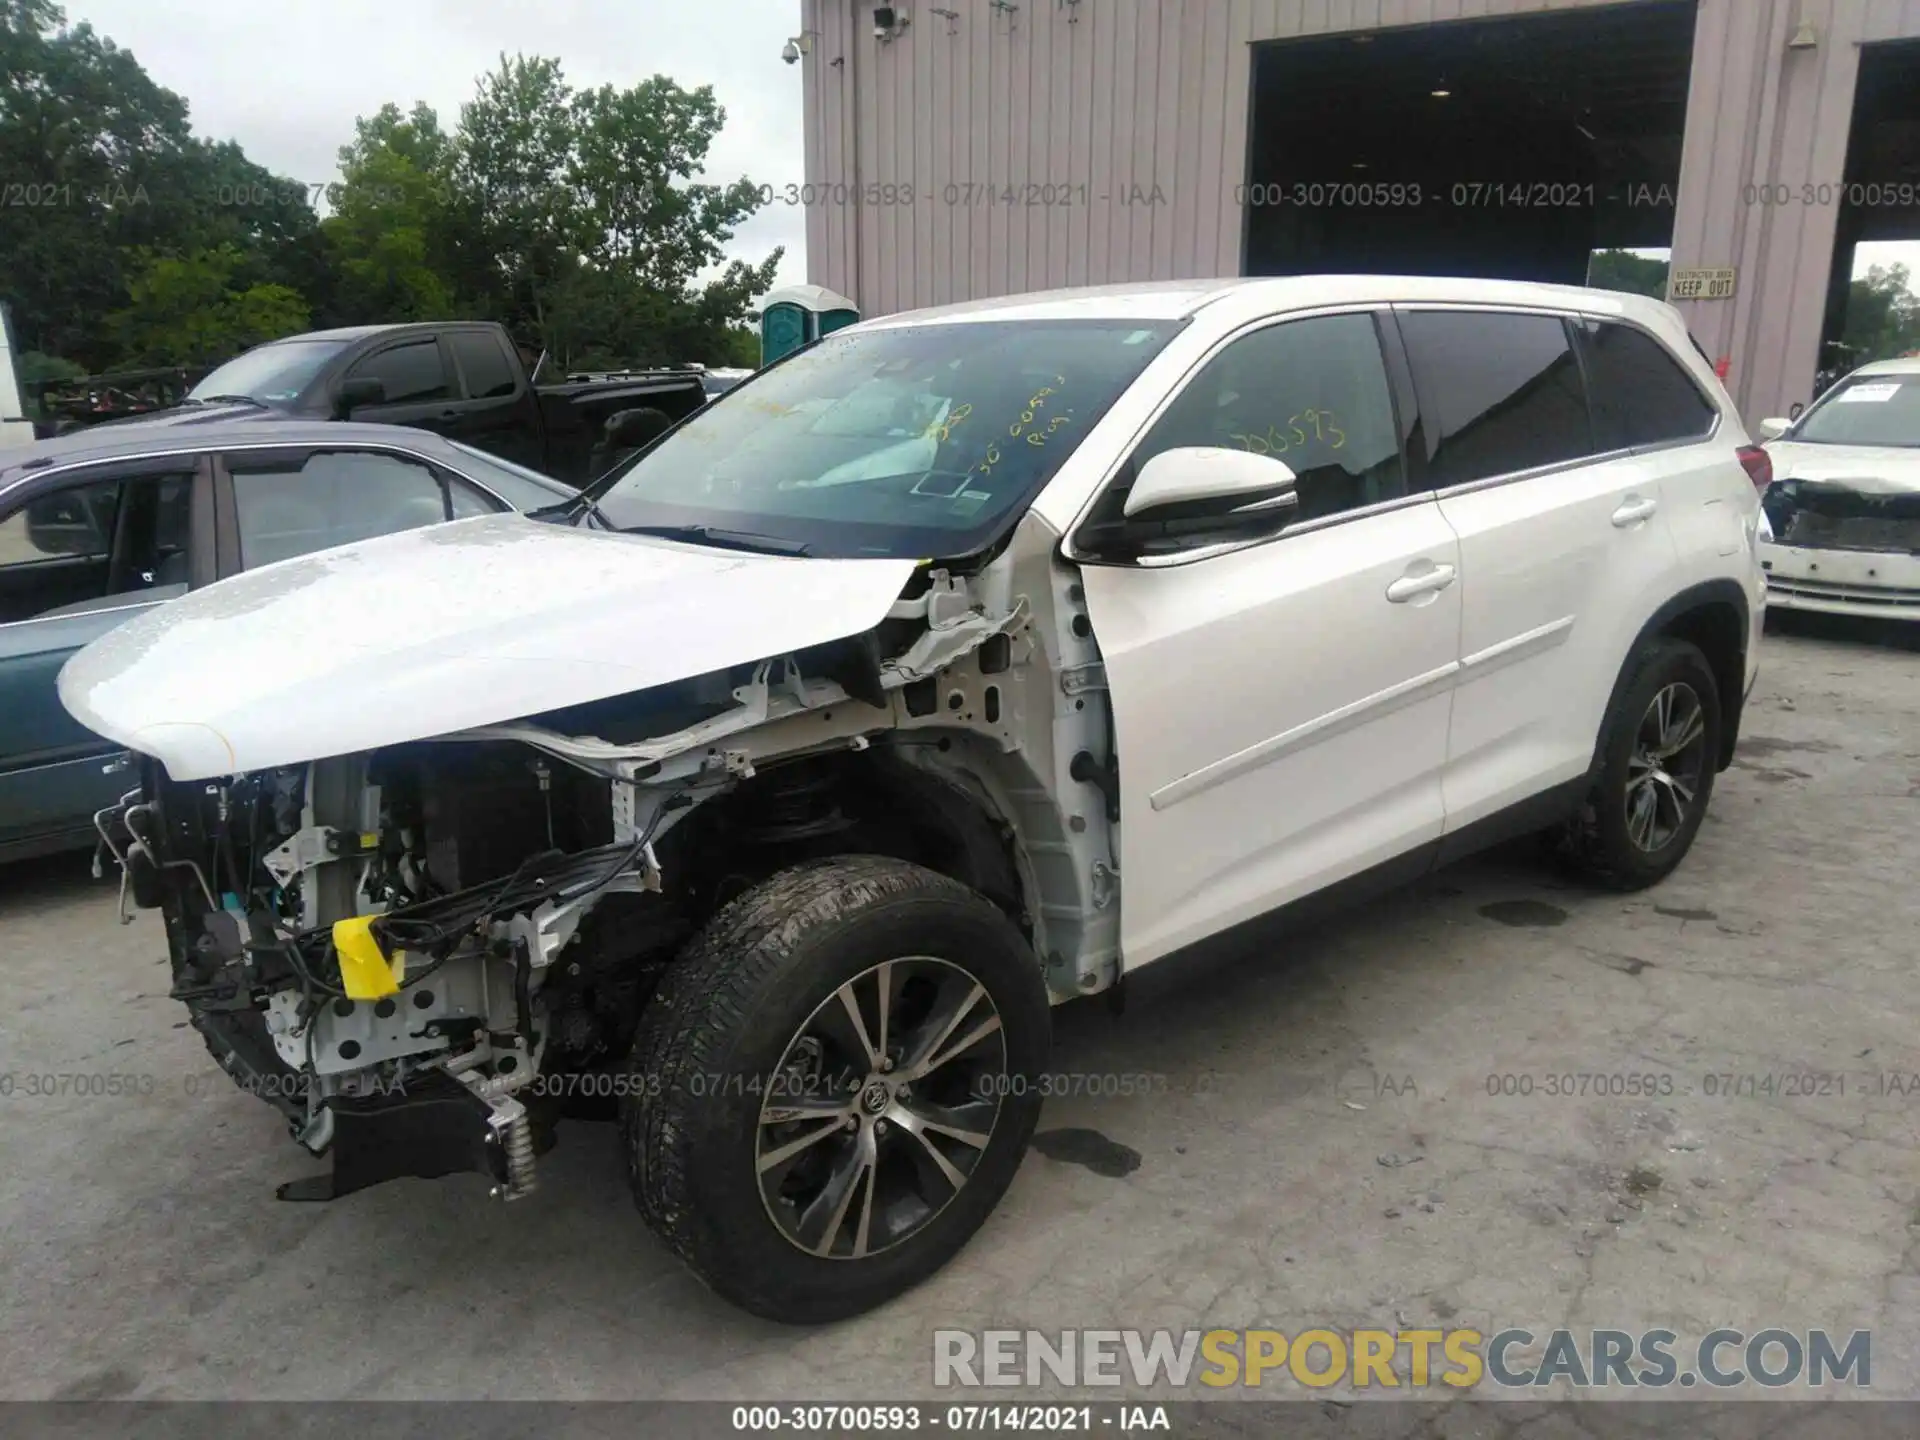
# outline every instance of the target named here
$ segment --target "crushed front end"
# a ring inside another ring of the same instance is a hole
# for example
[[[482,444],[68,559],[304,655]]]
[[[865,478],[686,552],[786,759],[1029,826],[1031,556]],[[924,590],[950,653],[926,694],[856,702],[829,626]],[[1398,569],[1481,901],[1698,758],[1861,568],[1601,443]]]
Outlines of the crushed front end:
[[[1073,580],[1034,545],[1034,581],[1013,592],[1010,575],[922,574],[872,631],[601,700],[334,758],[176,781],[158,760],[143,760],[142,787],[97,817],[103,845],[121,862],[122,904],[163,911],[176,997],[234,1082],[279,1109],[298,1143],[332,1161],[331,1173],[280,1187],[284,1199],[329,1199],[390,1178],[480,1171],[506,1199],[526,1194],[559,1118],[629,1118],[660,1098],[633,1045],[664,972],[726,905],[793,867],[858,855],[890,856],[955,879],[1022,928],[1056,997],[1094,993],[1118,977],[1110,722],[1100,695],[1098,653],[1087,633],[1049,618],[1080,603]],[[1062,634],[1074,648],[1056,656],[1046,644]]]
[[[509,1200],[535,1187],[535,1158],[567,1100],[611,1098],[618,1087],[592,1081],[593,1068],[623,1054],[644,995],[649,950],[663,957],[684,931],[658,897],[659,871],[644,833],[615,841],[606,783],[506,742],[415,746],[207,782],[172,783],[150,762],[143,787],[98,817],[103,842],[122,863],[123,899],[164,912],[175,998],[183,1001],[212,1054],[241,1088],[276,1106],[303,1147],[332,1156],[333,1172],[280,1187],[284,1199],[328,1199],[391,1178],[479,1171]],[[618,944],[604,930],[572,950],[562,974],[552,964],[594,910],[598,924],[618,918]]]
[[[1785,479],[1772,484],[1762,502],[1771,538],[1762,540],[1761,553],[1768,586],[1768,604],[1779,608],[1892,619],[1920,619],[1920,493],[1872,481]]]

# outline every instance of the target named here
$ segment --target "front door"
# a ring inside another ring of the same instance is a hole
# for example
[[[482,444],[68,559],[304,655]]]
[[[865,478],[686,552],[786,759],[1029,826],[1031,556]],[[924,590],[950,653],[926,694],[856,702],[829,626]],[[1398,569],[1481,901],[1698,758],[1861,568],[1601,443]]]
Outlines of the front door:
[[[1417,857],[1443,830],[1441,782],[1459,637],[1459,544],[1431,497],[1409,482],[1401,444],[1408,406],[1396,408],[1373,315],[1347,312],[1264,325],[1225,342],[1181,391],[1074,534],[1092,626],[1106,666],[1120,776],[1122,951],[1128,969],[1397,857]],[[1171,523],[1126,521],[1122,502],[1140,463],[1167,448],[1233,446],[1281,458],[1298,474],[1299,507],[1276,513],[1269,534],[1206,533],[1207,501],[1188,506]]]
[[[134,614],[179,594],[212,574],[208,489],[193,456],[101,466],[36,485],[0,514],[0,858],[86,843],[93,812],[110,804],[137,782],[118,747],[86,730],[64,710],[56,690],[57,673],[70,655]]]
[[[456,422],[460,416],[458,382],[439,337],[428,335],[403,339],[371,352],[353,363],[342,380],[377,380],[385,390],[383,402],[354,407],[349,418],[355,421],[406,426],[440,432]]]

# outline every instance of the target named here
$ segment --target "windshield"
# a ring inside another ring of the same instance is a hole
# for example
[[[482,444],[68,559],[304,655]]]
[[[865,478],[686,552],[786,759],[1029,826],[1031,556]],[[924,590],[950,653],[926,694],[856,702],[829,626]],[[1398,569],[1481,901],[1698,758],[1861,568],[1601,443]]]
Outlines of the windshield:
[[[978,549],[1028,502],[1101,415],[1180,326],[1174,321],[1079,320],[963,322],[841,332],[766,369],[716,399],[595,491],[601,512],[615,527],[702,526],[778,539],[816,556],[923,558],[964,555]]]
[[[1920,374],[1882,374],[1856,377],[1843,382],[1800,422],[1787,438],[1799,443],[1920,448]]]
[[[267,403],[283,403],[296,399],[327,361],[347,347],[348,341],[333,339],[325,340],[295,340],[272,343],[247,352],[217,367],[190,390],[187,398],[202,401],[213,397],[242,395]]]

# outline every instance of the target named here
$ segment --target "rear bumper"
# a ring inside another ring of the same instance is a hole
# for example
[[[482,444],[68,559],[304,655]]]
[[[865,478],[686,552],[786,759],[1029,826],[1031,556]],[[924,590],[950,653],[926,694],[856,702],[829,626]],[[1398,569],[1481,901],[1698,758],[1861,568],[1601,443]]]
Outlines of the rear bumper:
[[[1767,581],[1767,604],[1770,609],[1808,611],[1873,618],[1920,621],[1920,556],[1898,552],[1820,549],[1763,542],[1759,550]]]

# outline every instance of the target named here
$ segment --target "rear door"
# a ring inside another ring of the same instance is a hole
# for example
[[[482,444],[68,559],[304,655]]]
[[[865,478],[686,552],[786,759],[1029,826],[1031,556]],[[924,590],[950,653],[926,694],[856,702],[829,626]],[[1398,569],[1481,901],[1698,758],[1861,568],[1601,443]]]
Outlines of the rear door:
[[[1659,465],[1597,431],[1571,319],[1560,314],[1409,305],[1396,310],[1425,420],[1426,460],[1441,512],[1459,537],[1462,550],[1461,671],[1453,705],[1443,788],[1450,835],[1584,773],[1590,764],[1601,718],[1627,646],[1670,585],[1676,562]]]
[[[1373,313],[1334,313],[1266,323],[1222,343],[1167,406],[1072,537],[1113,706],[1121,797],[1122,947],[1127,969],[1397,858],[1423,869],[1443,825],[1441,783],[1459,638],[1461,549],[1437,506],[1405,464],[1403,438],[1414,428],[1410,395],[1393,383]],[[1191,446],[1236,447],[1281,458],[1298,474],[1298,509],[1274,511],[1265,534],[1207,526],[1242,509],[1242,501],[1194,502],[1163,521],[1124,517],[1124,502],[1140,463],[1164,450]]]
[[[545,460],[538,405],[517,358],[508,349],[505,335],[489,326],[446,331],[444,338],[460,380],[460,396],[443,422],[428,428],[520,464],[540,469]]]
[[[210,579],[213,573],[210,480],[200,457],[187,456],[103,465],[49,478],[0,507],[0,858],[88,843],[93,813],[114,801],[133,784],[122,751],[81,727],[62,707],[56,691],[57,674],[69,655],[128,618]]]

